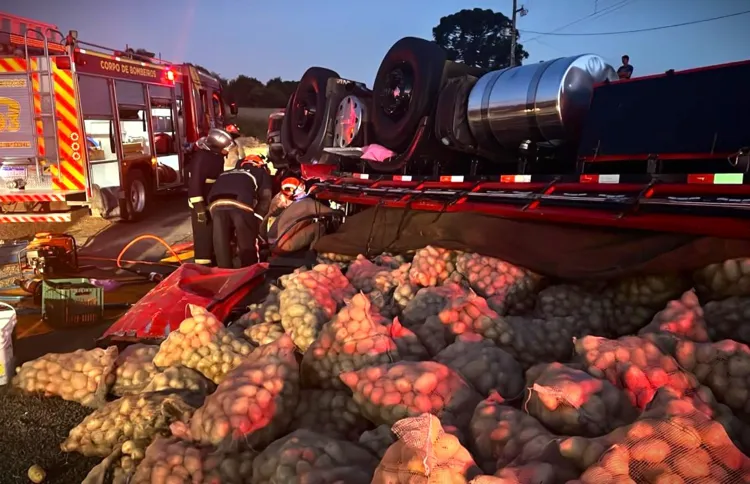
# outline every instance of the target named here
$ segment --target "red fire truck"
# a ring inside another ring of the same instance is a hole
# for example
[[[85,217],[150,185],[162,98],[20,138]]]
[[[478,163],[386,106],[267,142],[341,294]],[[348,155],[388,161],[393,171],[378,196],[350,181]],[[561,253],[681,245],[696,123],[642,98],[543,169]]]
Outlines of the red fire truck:
[[[128,220],[143,217],[155,193],[182,186],[186,179],[187,147],[211,127],[223,125],[226,114],[219,81],[193,65],[168,63],[143,50],[113,50],[79,40],[76,30],[63,35],[56,26],[6,14],[0,12],[0,223],[19,222],[70,222],[72,207],[89,206],[99,196],[98,210]]]

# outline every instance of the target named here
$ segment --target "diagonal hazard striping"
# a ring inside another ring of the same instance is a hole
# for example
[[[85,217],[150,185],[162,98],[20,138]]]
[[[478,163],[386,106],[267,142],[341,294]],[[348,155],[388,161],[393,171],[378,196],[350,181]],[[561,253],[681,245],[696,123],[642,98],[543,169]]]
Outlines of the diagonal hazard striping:
[[[40,116],[42,112],[42,104],[41,89],[40,76],[38,72],[34,72],[32,75],[32,82],[33,94],[34,110],[36,121],[35,121],[37,137],[37,141],[38,155],[43,158],[45,154],[44,126],[43,121]],[[32,60],[32,71],[39,71],[39,64],[36,60]]]
[[[85,189],[85,171],[82,152],[83,140],[77,114],[75,94],[72,72],[66,70],[58,69],[56,63],[53,63],[54,89],[57,122],[58,140],[60,151],[60,170],[57,174],[55,186],[61,189],[73,189],[81,190]]]

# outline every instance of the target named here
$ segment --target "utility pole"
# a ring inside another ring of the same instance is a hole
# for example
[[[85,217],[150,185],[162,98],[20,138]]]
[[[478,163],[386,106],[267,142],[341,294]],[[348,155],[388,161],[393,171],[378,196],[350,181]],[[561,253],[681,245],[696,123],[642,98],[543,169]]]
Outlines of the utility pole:
[[[510,67],[514,67],[516,62],[516,49],[517,39],[516,41],[517,33],[517,16],[519,15],[523,17],[527,15],[528,11],[523,5],[519,8],[517,4],[517,0],[513,0],[512,13],[511,24],[512,22],[511,37],[510,66]]]

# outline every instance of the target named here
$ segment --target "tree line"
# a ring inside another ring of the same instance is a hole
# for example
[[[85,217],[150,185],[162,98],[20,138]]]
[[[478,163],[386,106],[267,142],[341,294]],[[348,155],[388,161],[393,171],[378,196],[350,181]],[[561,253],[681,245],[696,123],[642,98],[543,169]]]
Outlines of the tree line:
[[[508,66],[510,62],[510,50],[512,30],[511,20],[505,14],[488,9],[466,9],[441,18],[438,24],[433,29],[433,40],[447,51],[449,59],[485,69],[500,69]],[[218,74],[205,70],[220,79],[228,102],[235,102],[238,107],[277,108],[285,107],[289,98],[295,91],[298,81],[282,80],[279,76],[264,83],[253,77],[241,75],[233,79],[225,79]],[[516,61],[518,65],[530,55],[519,41],[516,46]]]

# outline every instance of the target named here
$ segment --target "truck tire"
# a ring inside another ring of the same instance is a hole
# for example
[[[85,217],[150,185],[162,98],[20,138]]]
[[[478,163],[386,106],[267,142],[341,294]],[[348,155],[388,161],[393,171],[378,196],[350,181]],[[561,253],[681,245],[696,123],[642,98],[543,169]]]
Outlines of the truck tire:
[[[436,103],[441,85],[447,56],[444,50],[433,42],[418,38],[406,37],[395,43],[387,53],[380,66],[373,87],[372,123],[374,136],[378,143],[394,151],[401,152],[408,146],[413,137],[422,118],[430,114]]]
[[[152,185],[149,180],[144,174],[142,170],[136,169],[130,169],[126,177],[124,207],[121,207],[121,219],[125,221],[132,222],[143,219],[146,211],[150,206],[153,196]]]
[[[339,78],[338,73],[329,69],[318,67],[311,67],[303,75],[291,99],[283,121],[282,128],[286,123],[292,149],[304,153],[309,148],[319,131],[325,127],[324,113],[326,108],[326,88],[329,78]]]

